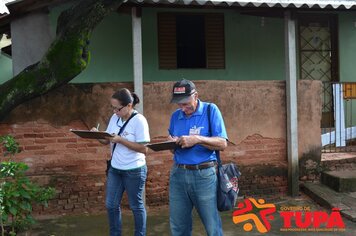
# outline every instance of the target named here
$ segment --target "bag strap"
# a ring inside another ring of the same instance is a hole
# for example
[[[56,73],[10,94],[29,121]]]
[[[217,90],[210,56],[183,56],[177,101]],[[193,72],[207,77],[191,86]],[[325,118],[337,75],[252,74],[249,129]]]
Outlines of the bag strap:
[[[211,124],[211,120],[210,116],[211,112],[211,103],[208,104],[207,113],[208,117],[209,131],[210,136],[212,136]],[[220,152],[219,150],[215,150],[217,161],[218,165],[220,166],[222,165],[220,157]]]
[[[120,129],[117,135],[120,136],[121,134],[124,130],[129,121],[136,115],[138,114],[137,112],[133,112],[129,118],[123,125]],[[110,161],[111,160],[114,153],[114,151],[116,147],[117,143],[114,143],[114,144],[111,157]],[[120,118],[121,119],[120,117],[118,120],[118,122]]]

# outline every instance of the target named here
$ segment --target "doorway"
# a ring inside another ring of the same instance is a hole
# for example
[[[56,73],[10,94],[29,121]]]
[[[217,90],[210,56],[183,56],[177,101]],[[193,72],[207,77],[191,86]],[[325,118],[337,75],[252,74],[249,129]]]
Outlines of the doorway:
[[[319,80],[323,82],[322,97],[322,113],[321,128],[330,128],[334,127],[334,109],[332,84],[339,81],[338,72],[337,34],[337,17],[334,15],[318,15],[302,14],[298,16],[298,29],[299,47],[300,79]]]

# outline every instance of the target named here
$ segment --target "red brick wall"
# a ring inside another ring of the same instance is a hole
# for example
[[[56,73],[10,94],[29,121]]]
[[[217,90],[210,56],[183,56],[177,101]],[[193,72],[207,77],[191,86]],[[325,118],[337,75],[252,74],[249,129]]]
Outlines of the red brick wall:
[[[240,196],[251,196],[256,197],[260,196],[266,198],[280,197],[282,195],[286,194],[287,188],[287,172],[286,149],[286,143],[284,139],[276,139],[263,137],[257,134],[255,134],[248,137],[240,143],[235,146],[229,146],[222,154],[222,159],[226,162],[233,162],[237,163],[242,173],[242,175],[239,181],[240,187]]]
[[[36,213],[50,215],[78,213],[86,212],[91,213],[101,212],[105,210],[105,159],[110,157],[108,146],[102,145],[95,140],[82,139],[69,132],[69,128],[86,129],[85,125],[79,121],[72,122],[66,126],[55,127],[43,121],[31,121],[26,123],[8,124],[0,124],[0,135],[13,134],[19,143],[22,151],[16,156],[15,160],[24,162],[30,166],[29,174],[33,180],[44,186],[52,186],[56,188],[56,197],[50,201],[49,208],[35,207]],[[222,159],[226,162],[240,160],[246,165],[239,165],[242,174],[240,181],[240,195],[253,196],[278,195],[286,193],[286,177],[285,142],[281,140],[264,138],[258,135],[253,135],[237,145],[228,147],[226,151],[222,152]],[[148,177],[146,187],[146,203],[150,206],[168,205],[168,190],[169,174],[172,163],[172,154],[168,151],[163,152],[150,152],[147,157],[148,171]],[[156,141],[162,140],[162,137],[155,137]],[[261,163],[268,158],[269,163]]]
[[[0,124],[0,135],[9,134],[13,134],[20,145],[22,152],[15,156],[15,160],[25,162],[30,168],[28,173],[33,180],[44,186],[52,186],[56,188],[56,197],[50,201],[49,208],[43,211],[38,208],[34,208],[41,214],[57,214],[75,212],[95,212],[104,210],[104,195],[105,175],[103,174],[105,170],[105,159],[109,156],[108,147],[102,145],[95,140],[91,140],[81,139],[69,132],[69,128],[82,129],[86,128],[82,122],[72,122],[65,126],[55,127],[43,121],[31,121],[24,123],[19,123],[10,125],[6,124]]]
[[[95,213],[104,211],[106,158],[110,157],[109,148],[94,141],[79,138],[69,132],[69,128],[88,129],[100,122],[103,130],[111,115],[109,100],[110,96],[116,89],[124,87],[132,88],[132,84],[113,83],[115,84],[77,85],[67,85],[48,94],[19,106],[0,124],[0,135],[11,134],[15,136],[22,149],[16,160],[23,161],[30,166],[29,174],[43,185],[55,186],[57,194],[46,210],[35,208],[41,214],[83,213],[84,212]],[[221,155],[223,162],[231,161],[237,163],[242,173],[240,181],[240,195],[269,198],[286,194],[287,184],[287,168],[285,118],[285,98],[283,82],[259,82],[253,83],[212,81],[214,82],[197,82],[201,98],[216,103],[222,112],[228,131],[229,139],[237,144],[229,146]],[[168,102],[172,83],[161,82],[159,83],[147,83],[144,87],[144,113],[149,122],[151,139],[162,140],[167,133],[170,113],[177,108]],[[168,205],[168,187],[169,173],[172,163],[172,154],[168,152],[152,152],[147,155],[148,173],[146,188],[146,201],[149,206]],[[307,135],[309,140],[316,135],[313,126],[318,127],[319,117],[304,116],[300,118],[299,123],[305,124],[299,135],[300,141]],[[310,107],[310,103],[314,104],[313,97],[302,92],[298,94],[298,101],[301,106]],[[315,146],[318,141],[310,141],[303,146],[302,151],[308,151],[308,145]],[[314,88],[303,82],[300,86],[308,92]],[[222,92],[220,97],[210,93],[211,87]],[[223,94],[225,88],[229,88],[229,97]],[[317,90],[315,97],[320,97]],[[315,116],[319,113],[311,113]]]

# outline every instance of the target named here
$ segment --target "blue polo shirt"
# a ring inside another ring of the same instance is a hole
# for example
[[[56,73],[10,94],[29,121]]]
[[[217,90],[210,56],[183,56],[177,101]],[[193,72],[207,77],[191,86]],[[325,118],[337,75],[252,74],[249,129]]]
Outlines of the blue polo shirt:
[[[210,120],[211,134],[209,134],[209,122],[208,117],[207,110],[209,103],[203,102],[198,99],[198,103],[196,111],[188,118],[181,109],[176,110],[171,117],[169,130],[169,134],[172,136],[179,137],[185,135],[197,135],[206,136],[221,137],[225,139],[228,139],[223,119],[220,111],[215,104],[211,104],[210,113]],[[195,145],[190,148],[177,148],[174,153],[174,159],[175,163],[180,164],[197,164],[205,162],[210,161],[216,160],[216,156],[215,151],[210,150],[206,148],[201,145]]]

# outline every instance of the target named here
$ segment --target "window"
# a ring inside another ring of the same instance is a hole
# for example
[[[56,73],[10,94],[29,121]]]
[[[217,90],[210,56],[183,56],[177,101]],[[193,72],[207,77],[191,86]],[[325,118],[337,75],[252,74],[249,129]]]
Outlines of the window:
[[[167,13],[158,13],[158,37],[159,59],[159,65],[160,69],[198,68],[221,69],[225,68],[224,23],[223,14],[189,14]]]

